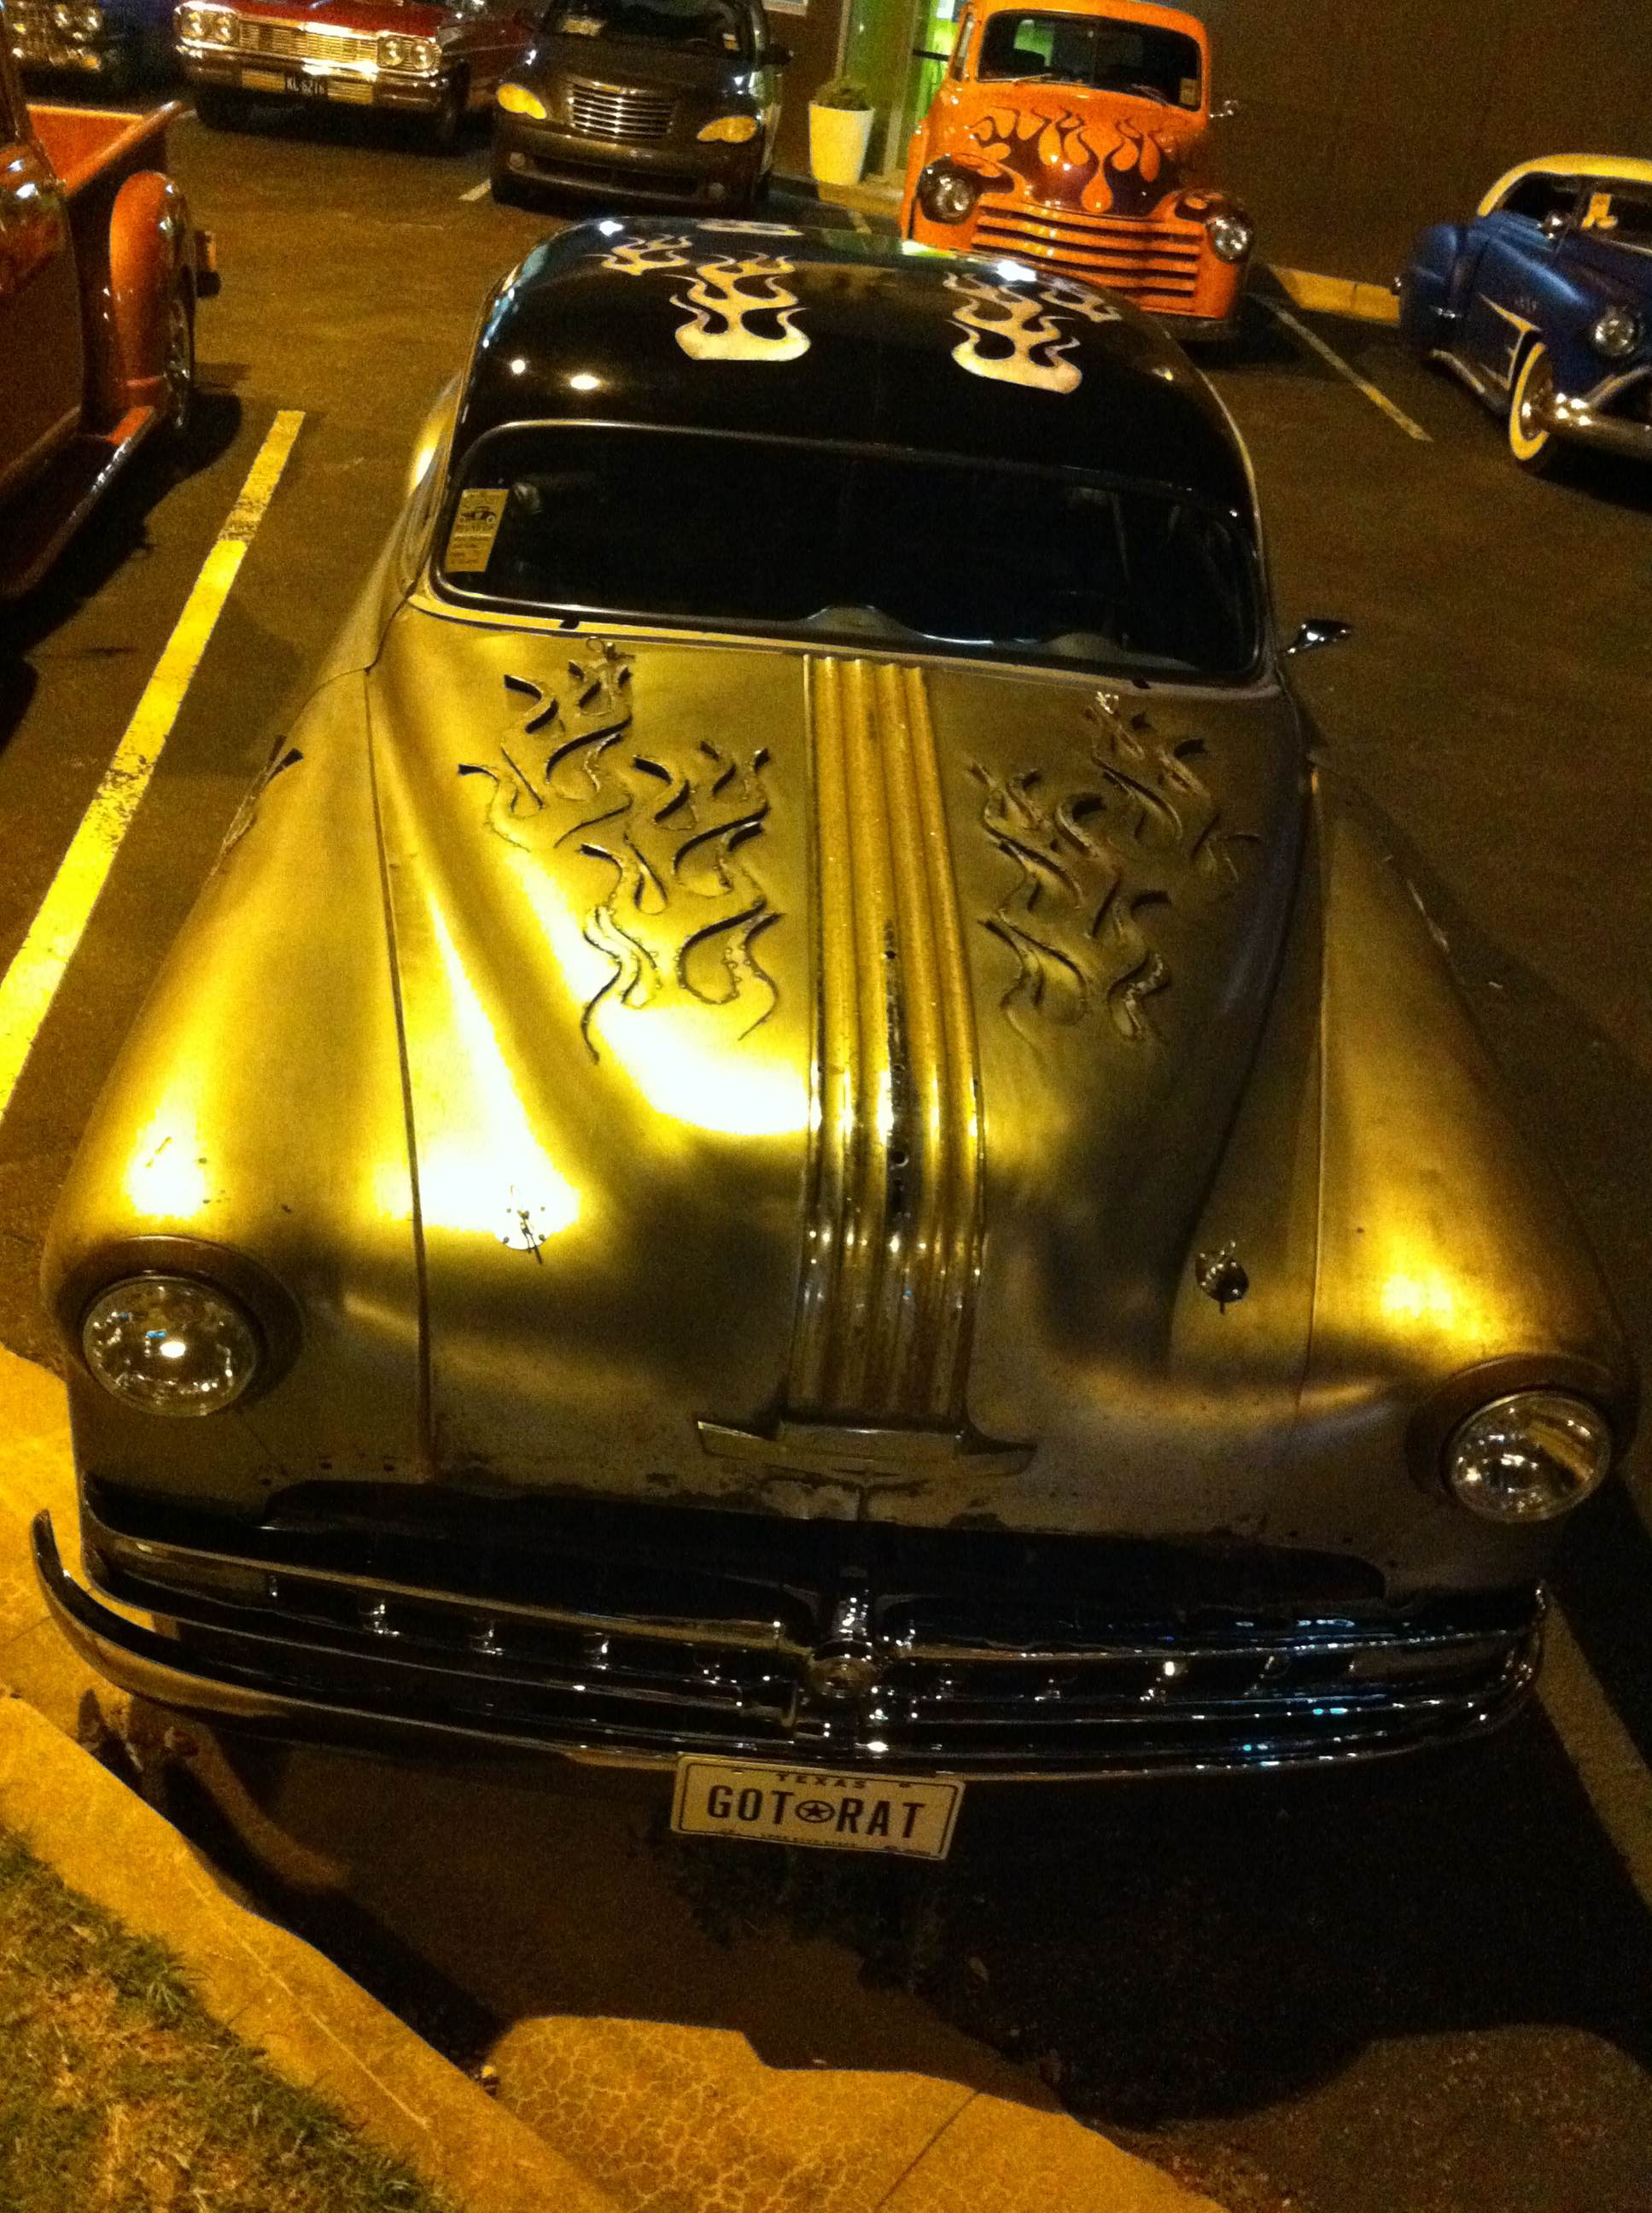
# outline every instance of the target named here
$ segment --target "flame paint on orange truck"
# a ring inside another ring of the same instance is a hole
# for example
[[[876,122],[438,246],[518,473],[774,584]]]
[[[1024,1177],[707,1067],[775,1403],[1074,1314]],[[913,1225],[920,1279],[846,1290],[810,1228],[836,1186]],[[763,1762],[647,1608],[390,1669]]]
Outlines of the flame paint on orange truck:
[[[1225,337],[1235,320],[1254,236],[1244,210],[1209,183],[1207,163],[1212,121],[1208,34],[1194,15],[1141,0],[973,0],[962,17],[948,72],[911,141],[901,215],[904,235],[935,247],[1014,258],[1106,286],[1166,320],[1179,337]]]

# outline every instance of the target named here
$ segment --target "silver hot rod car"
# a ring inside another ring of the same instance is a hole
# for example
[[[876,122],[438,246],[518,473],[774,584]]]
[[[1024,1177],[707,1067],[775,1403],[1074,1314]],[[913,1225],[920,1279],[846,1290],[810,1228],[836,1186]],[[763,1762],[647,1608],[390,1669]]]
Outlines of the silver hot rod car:
[[[46,1283],[68,1351],[88,1589],[40,1522],[37,1564],[61,1627],[109,1677],[166,1703],[281,1734],[522,1749],[675,1765],[679,1826],[939,1851],[966,1781],[1330,1762],[1473,1733],[1513,1710],[1535,1669],[1547,1545],[1625,1442],[1632,1389],[1616,1320],[1564,1201],[1513,1125],[1414,898],[1339,780],[1316,760],[1272,636],[1253,484],[1238,438],[1202,377],[1136,310],[1049,272],[758,223],[601,221],[539,246],[491,298],[462,381],[429,429],[403,520],[302,714],[276,751],[119,1064],[57,1214]]]

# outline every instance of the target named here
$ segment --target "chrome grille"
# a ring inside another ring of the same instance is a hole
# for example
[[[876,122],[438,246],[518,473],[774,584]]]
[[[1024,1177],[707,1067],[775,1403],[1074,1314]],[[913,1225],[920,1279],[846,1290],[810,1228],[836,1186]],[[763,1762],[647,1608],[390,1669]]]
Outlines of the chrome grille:
[[[1396,1750],[1482,1727],[1516,1704],[1535,1668],[1537,1611],[1530,1592],[1403,1610],[1348,1595],[1347,1563],[1320,1563],[1321,1598],[1242,1600],[1230,1564],[1139,1580],[1139,1558],[1151,1551],[1057,1539],[938,1543],[832,1529],[807,1561],[796,1527],[707,1512],[612,1509],[537,1528],[529,1516],[483,1541],[204,1525],[158,1535],[99,1503],[86,1520],[88,1566],[110,1595],[178,1625],[183,1658],[205,1676],[346,1715],[366,1712],[497,1741],[665,1760],[686,1749],[924,1772],[1104,1774],[1333,1760]]]
[[[242,17],[239,21],[239,46],[243,52],[286,59],[366,64],[376,60],[375,37]]]
[[[670,94],[648,89],[613,86],[576,79],[569,81],[566,88],[566,119],[575,132],[614,143],[640,143],[665,139],[670,133],[674,103]]]
[[[1039,208],[991,192],[982,196],[972,244],[974,252],[1014,254],[1105,285],[1147,309],[1174,309],[1190,303],[1196,290],[1203,249],[1203,228],[1196,223],[1152,223]]]

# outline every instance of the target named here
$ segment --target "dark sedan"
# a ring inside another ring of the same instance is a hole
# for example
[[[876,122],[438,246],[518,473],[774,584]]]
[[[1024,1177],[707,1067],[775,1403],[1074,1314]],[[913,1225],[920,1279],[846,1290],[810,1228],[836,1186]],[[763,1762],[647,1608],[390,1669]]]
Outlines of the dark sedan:
[[[495,198],[521,204],[554,189],[598,194],[605,199],[664,205],[696,204],[738,210],[750,207],[766,184],[778,114],[779,73],[790,56],[771,40],[760,0],[583,0],[583,4],[553,4],[543,16],[534,46],[500,87],[491,180]]]

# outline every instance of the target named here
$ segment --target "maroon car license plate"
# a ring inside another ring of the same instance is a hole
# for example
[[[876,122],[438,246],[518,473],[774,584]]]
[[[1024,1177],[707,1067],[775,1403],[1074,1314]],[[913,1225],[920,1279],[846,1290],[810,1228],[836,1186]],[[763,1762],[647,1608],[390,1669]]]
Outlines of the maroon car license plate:
[[[963,1783],[872,1774],[839,1774],[686,1755],[678,1763],[671,1827],[677,1834],[741,1838],[838,1850],[943,1859],[949,1849],[963,1795]]]

